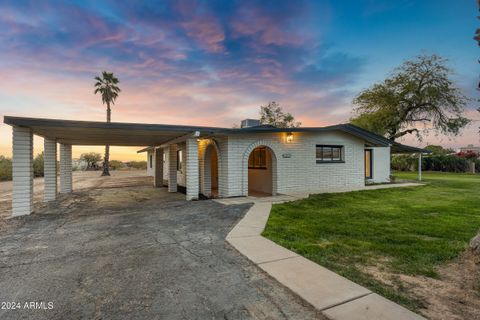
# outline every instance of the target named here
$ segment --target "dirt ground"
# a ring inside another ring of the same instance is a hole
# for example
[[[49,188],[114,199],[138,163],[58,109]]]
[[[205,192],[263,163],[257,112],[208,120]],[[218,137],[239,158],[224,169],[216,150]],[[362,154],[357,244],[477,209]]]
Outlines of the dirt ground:
[[[416,297],[425,302],[425,308],[420,310],[421,314],[429,319],[436,320],[480,320],[480,257],[473,254],[470,250],[466,250],[456,259],[452,262],[437,269],[440,276],[439,279],[435,279],[422,276],[409,276],[390,273],[384,268],[370,267],[364,270],[378,280]],[[403,288],[398,288],[400,284]]]

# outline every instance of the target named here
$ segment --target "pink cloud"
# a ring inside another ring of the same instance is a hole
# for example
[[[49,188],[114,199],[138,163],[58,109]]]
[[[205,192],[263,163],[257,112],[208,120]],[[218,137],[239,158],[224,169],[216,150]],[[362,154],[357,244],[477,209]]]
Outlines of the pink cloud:
[[[193,1],[179,1],[175,3],[175,8],[182,18],[180,24],[188,36],[193,40],[203,49],[209,52],[216,53],[223,52],[225,49],[222,43],[225,39],[225,34],[223,28],[214,14],[210,12],[196,1],[192,0]]]
[[[188,36],[197,42],[201,47],[207,51],[216,53],[224,51],[224,47],[222,43],[225,39],[225,36],[223,30],[219,24],[215,22],[213,17],[203,16],[205,17],[198,17],[193,20],[187,22],[183,22],[181,25],[186,31]]]
[[[272,44],[277,45],[299,45],[307,41],[306,35],[298,32],[293,28],[289,28],[285,22],[289,19],[288,17],[276,16],[267,12],[263,12],[259,7],[251,5],[245,5],[239,9],[231,24],[235,37],[250,36],[257,36],[261,44],[268,45]]]

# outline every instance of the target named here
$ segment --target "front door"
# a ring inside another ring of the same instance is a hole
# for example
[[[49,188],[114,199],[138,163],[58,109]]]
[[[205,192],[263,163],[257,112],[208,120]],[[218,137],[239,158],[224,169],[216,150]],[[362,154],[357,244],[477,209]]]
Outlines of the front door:
[[[372,160],[373,150],[371,149],[365,149],[365,178],[368,179],[372,179],[373,175],[372,174]]]

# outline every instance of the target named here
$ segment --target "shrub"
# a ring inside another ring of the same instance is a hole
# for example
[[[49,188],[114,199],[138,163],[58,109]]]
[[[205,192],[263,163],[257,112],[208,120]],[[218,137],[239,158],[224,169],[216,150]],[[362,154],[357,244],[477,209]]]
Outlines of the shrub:
[[[98,161],[99,163],[102,159],[102,157],[100,153],[92,152],[88,152],[90,153],[84,153],[80,155],[80,160],[85,162],[87,163],[86,170],[98,170],[99,168]]]
[[[457,156],[462,158],[471,159],[475,159],[479,158],[479,154],[478,154],[473,151],[469,150],[466,152],[461,152],[457,153]]]
[[[454,150],[449,148],[447,149],[446,149],[439,145],[427,145],[424,149],[431,151],[433,155],[437,155],[438,154],[443,155],[452,154],[456,152]]]
[[[470,161],[473,161],[475,164],[475,171],[476,173],[480,173],[480,159],[474,159]]]
[[[128,167],[136,169],[147,169],[147,162],[145,161],[132,161],[127,164],[128,166]]]
[[[10,158],[7,158],[3,156],[0,156],[0,181],[12,180],[12,162]]]
[[[418,160],[414,155],[392,155],[391,162],[391,167],[393,170],[402,171],[414,171],[415,169],[415,163],[419,161]]]
[[[464,172],[468,171],[469,166],[467,161],[472,161],[465,158],[454,155],[440,154],[433,155],[422,156],[422,170],[431,171],[454,172]],[[414,171],[418,170],[418,155],[393,155],[392,157],[391,166],[393,170],[404,171]]]
[[[125,167],[125,164],[123,162],[116,160],[110,160],[109,163],[109,168],[112,170],[117,170],[121,169]]]
[[[33,167],[34,177],[43,177],[44,175],[44,153],[42,152],[35,157],[33,161]]]
[[[464,172],[468,171],[468,162],[465,158],[461,158],[454,155],[437,155],[433,156],[428,156],[424,157],[422,162],[422,166],[424,170],[432,171],[455,172]]]

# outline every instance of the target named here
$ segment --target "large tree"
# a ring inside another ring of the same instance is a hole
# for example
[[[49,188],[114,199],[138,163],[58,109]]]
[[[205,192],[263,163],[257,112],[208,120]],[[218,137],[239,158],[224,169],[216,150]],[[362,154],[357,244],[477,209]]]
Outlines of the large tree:
[[[422,135],[430,131],[454,136],[459,134],[460,130],[471,121],[464,117],[464,109],[468,99],[450,78],[452,70],[447,67],[447,60],[436,55],[427,56],[422,55],[413,60],[406,61],[399,67],[394,70],[393,74],[381,83],[375,84],[370,88],[363,91],[354,99],[355,108],[351,123],[385,136],[392,140],[399,138],[408,134],[415,134],[421,140]]]
[[[301,124],[301,122],[296,122],[294,117],[289,113],[285,113],[277,102],[273,101],[264,106],[260,106],[260,114],[261,118],[260,120],[262,124],[266,124],[281,128],[299,127]]]
[[[119,80],[111,72],[103,71],[101,77],[97,76],[94,79],[96,80],[94,94],[100,93],[102,97],[102,103],[107,105],[107,123],[111,122],[111,105],[113,105],[118,95],[121,90],[118,86]],[[109,145],[105,145],[105,154],[104,158],[102,176],[109,176]]]
[[[81,154],[80,159],[82,161],[86,162],[87,165],[86,170],[96,170],[98,167],[97,163],[101,161],[102,160],[101,155],[101,154],[94,152],[88,152],[90,153],[85,153]]]

